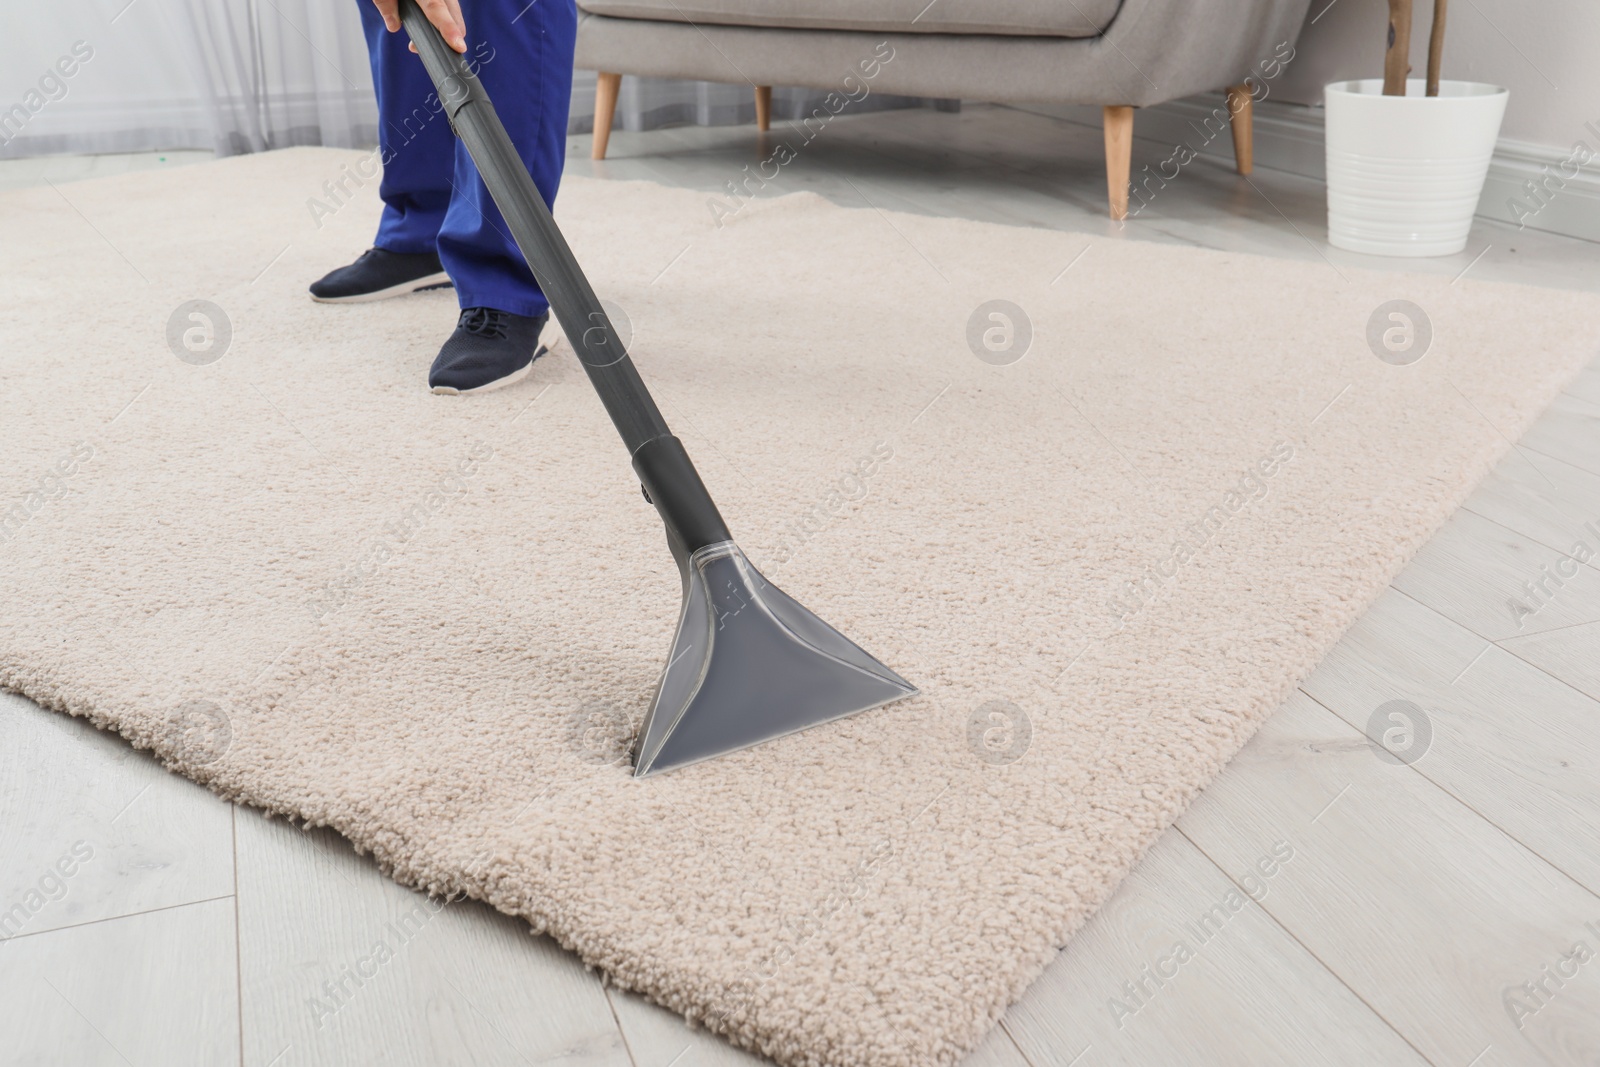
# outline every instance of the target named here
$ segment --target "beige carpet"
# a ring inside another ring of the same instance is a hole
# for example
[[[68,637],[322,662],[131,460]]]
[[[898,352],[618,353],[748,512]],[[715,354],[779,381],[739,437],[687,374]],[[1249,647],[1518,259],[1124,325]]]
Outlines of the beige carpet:
[[[563,346],[520,385],[479,399],[430,396],[423,376],[455,313],[450,293],[345,308],[312,305],[305,283],[366,247],[378,209],[373,182],[317,225],[307,206],[357,153],[298,150],[0,196],[0,377],[6,520],[0,531],[0,681],[53,708],[93,718],[226,796],[340,830],[405,883],[473,895],[527,919],[615,979],[786,1065],[950,1065],[980,1037],[1566,381],[1595,354],[1600,301],[1574,294],[1395,275],[1106,238],[838,208],[808,193],[750,206],[716,226],[705,195],[644,184],[569,180],[557,211],[602,294],[627,312],[641,369],[752,557],[786,589],[924,688],[925,696],[665,776],[635,782],[615,758],[647,701],[669,641],[679,589],[658,525],[584,376]],[[1426,309],[1433,339],[1421,362],[1399,367],[1374,356],[1365,333],[1374,308],[1399,298]],[[1025,358],[994,366],[968,349],[968,316],[991,298],[1020,304],[1033,325]],[[214,301],[232,324],[227,353],[207,365],[176,358],[166,335],[172,310],[193,299]]]

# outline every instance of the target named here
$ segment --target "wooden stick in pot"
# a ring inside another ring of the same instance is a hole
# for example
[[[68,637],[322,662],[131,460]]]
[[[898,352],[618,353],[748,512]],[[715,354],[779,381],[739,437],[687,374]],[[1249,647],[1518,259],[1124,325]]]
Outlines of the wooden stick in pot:
[[[1384,69],[1384,95],[1406,95],[1406,77],[1410,70],[1409,58],[1410,36],[1412,20],[1412,0],[1388,0],[1389,17]]]

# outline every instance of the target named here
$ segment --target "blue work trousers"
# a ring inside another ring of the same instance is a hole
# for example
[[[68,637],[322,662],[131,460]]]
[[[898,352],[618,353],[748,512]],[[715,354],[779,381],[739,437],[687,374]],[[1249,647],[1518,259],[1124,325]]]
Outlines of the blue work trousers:
[[[461,307],[487,307],[529,317],[546,313],[548,305],[463,144],[456,139],[419,57],[409,51],[407,32],[388,33],[371,0],[359,0],[379,109],[379,147],[383,170],[379,193],[385,205],[374,245],[398,253],[437,252],[456,289]],[[553,206],[564,162],[577,15],[574,0],[461,0],[469,59],[545,202]]]

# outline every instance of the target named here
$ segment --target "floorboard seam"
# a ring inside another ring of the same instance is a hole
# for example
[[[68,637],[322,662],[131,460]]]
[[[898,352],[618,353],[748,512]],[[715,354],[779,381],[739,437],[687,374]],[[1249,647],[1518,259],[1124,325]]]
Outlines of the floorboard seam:
[[[1011,1031],[1006,1018],[1002,1016],[997,1025],[1027,1067],[1037,1067]]]
[[[1585,893],[1600,902],[1600,891],[1590,886],[1560,865],[1547,857],[1450,788],[1418,768],[1419,760],[1406,764],[1408,768],[1452,800],[1493,828],[1511,842],[1548,867],[1561,875]],[[1326,703],[1301,687],[1300,692],[1342,723],[1359,733],[1361,728],[1355,726]]]
[[[1392,1022],[1292,931],[1274,913],[1258,902],[1257,906],[1278,928],[1322,967],[1324,971],[1348,991],[1402,1041],[1416,1053],[1421,1061],[1437,1067],[1448,1067],[1430,1059]],[[1175,820],[1170,829],[1179,833],[1241,893],[1249,893]]]
[[[240,917],[237,841],[237,822],[238,806],[230,803],[230,850],[232,859],[233,899],[233,921],[235,940],[236,999],[240,1067],[245,1067],[245,1038],[243,1022],[242,959],[242,929]]]
[[[96,925],[196,906],[233,898],[233,893],[115,915],[46,929],[17,934],[0,940],[0,945],[29,938],[40,937],[55,933]]]
[[[602,994],[606,1001],[619,1037],[622,1042],[625,1054],[632,1067],[639,1067],[637,1059],[632,1053],[631,1046],[613,1002],[611,989],[605,981],[597,977],[596,981],[600,982]]]
[[[1391,584],[1388,589],[1410,600],[1445,622],[1483,641],[1576,693],[1587,700],[1600,703],[1600,699],[1567,680],[1555,674],[1536,663],[1518,654],[1516,650],[1483,635],[1467,625],[1445,615],[1432,606]],[[1577,623],[1572,625],[1593,625],[1594,621]],[[1518,638],[1536,636],[1537,635],[1514,635]],[[1547,632],[1553,632],[1569,627],[1559,627]]]

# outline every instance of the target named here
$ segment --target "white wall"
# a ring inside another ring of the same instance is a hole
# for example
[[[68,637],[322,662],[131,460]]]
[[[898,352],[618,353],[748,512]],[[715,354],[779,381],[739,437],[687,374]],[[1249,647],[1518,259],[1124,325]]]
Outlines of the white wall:
[[[1442,72],[1444,78],[1490,82],[1511,89],[1501,138],[1551,148],[1569,149],[1581,137],[1600,148],[1582,128],[1590,121],[1600,128],[1600,3],[1590,0],[1454,0],[1449,6]],[[1386,0],[1313,0],[1294,61],[1274,89],[1277,100],[1320,105],[1322,85],[1342,79],[1381,77],[1387,21]],[[1432,7],[1428,0],[1416,0],[1412,39],[1413,77],[1423,77]]]

